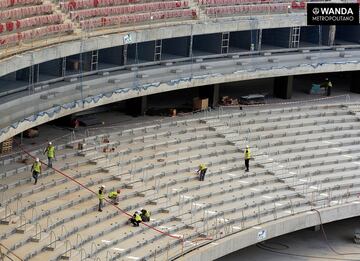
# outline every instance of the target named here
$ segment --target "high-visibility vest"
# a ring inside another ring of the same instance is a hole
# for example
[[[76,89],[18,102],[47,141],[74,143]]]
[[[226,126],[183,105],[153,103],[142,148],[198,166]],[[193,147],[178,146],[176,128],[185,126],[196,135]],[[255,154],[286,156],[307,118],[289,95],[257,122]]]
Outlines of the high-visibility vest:
[[[330,82],[331,81],[327,82],[327,87],[330,88],[332,87],[332,83]]]
[[[41,163],[39,162],[34,162],[33,165],[33,170],[38,173],[42,172],[41,171]]]
[[[50,158],[54,158],[55,156],[55,147],[53,145],[49,145],[51,146],[48,146],[47,151],[47,157]]]
[[[250,159],[251,158],[251,154],[250,149],[246,149],[245,152],[245,159]]]
[[[103,190],[99,190],[98,194],[98,198],[101,200],[103,200],[105,198],[104,195],[104,191]]]
[[[207,169],[206,168],[205,164],[200,164],[199,167],[200,171],[201,170]]]
[[[151,213],[148,211],[146,211],[145,214],[146,217],[149,218],[150,218]]]
[[[138,222],[140,221],[141,223],[142,220],[140,215],[139,214],[135,214],[135,221],[139,221]]]
[[[119,194],[115,191],[113,191],[109,193],[108,197],[111,198],[116,198],[118,195]]]

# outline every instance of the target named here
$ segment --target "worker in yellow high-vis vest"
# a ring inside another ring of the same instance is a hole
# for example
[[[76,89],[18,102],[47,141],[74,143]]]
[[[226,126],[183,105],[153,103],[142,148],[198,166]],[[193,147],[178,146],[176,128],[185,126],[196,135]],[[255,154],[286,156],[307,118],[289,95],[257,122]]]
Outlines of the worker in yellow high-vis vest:
[[[53,142],[49,142],[47,147],[44,152],[44,154],[47,154],[48,160],[48,167],[52,168],[52,163],[55,157],[55,148],[52,143]]]
[[[108,194],[108,198],[111,199],[111,203],[115,204],[113,205],[118,205],[119,203],[119,199],[120,189],[117,189],[117,191],[112,191]]]
[[[148,222],[150,221],[151,213],[151,212],[145,209],[142,209],[140,215],[143,222]]]
[[[129,223],[130,221],[133,225],[134,226],[138,227],[139,225],[142,221],[142,219],[140,215],[140,212],[136,211],[133,215],[132,218],[129,219]]]
[[[42,170],[41,164],[39,158],[36,158],[35,162],[33,164],[31,169],[32,173],[32,177],[35,179],[34,185],[38,184],[37,183],[38,177],[40,173],[41,175],[41,168]]]
[[[105,192],[105,186],[103,185],[101,185],[100,189],[99,187],[98,196],[99,201],[98,210],[100,212],[102,212],[102,207],[104,206]]]
[[[199,166],[198,171],[197,169],[198,176],[199,174],[199,179],[200,181],[204,181],[205,176],[207,169],[206,165],[203,163],[202,162]]]
[[[245,160],[245,164],[246,170],[244,170],[248,172],[249,170],[249,162],[251,158],[251,152],[249,146],[250,145],[247,145],[245,150],[245,154],[244,156]]]

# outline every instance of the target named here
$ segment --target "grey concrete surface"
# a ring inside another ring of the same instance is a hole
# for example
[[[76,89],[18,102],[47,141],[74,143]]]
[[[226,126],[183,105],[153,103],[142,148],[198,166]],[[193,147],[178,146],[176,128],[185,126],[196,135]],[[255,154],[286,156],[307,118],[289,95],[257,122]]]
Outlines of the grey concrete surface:
[[[260,246],[254,246],[248,247],[231,254],[218,259],[217,261],[236,261],[240,260],[253,261],[307,261],[332,260],[336,261],[351,260],[351,261],[360,260],[360,247],[354,243],[352,238],[354,231],[360,228],[359,216],[354,218],[334,222],[324,225],[325,236],[329,239],[327,243],[321,230],[317,231],[310,229],[302,230],[268,240],[263,242],[263,246],[268,249],[265,249]],[[334,249],[337,253],[330,249],[329,245]]]
[[[266,238],[268,239],[299,230],[321,224],[320,223],[319,216],[315,211],[309,211],[302,214],[296,215],[279,220],[270,222],[254,227],[219,240],[206,245],[199,249],[193,251],[186,255],[186,260],[194,261],[207,260],[214,260],[245,247],[264,241],[263,239],[258,240],[258,232],[261,230],[266,230]],[[360,202],[353,202],[353,203],[320,210],[322,221],[324,223],[335,221],[352,217],[358,216],[360,212]]]
[[[0,142],[27,129],[57,118],[99,106],[135,97],[159,93],[168,91],[226,82],[231,82],[288,75],[296,75],[343,71],[352,71],[360,69],[359,59],[360,51],[351,49],[346,52],[353,54],[351,58],[339,58],[340,51],[336,50],[318,51],[318,59],[311,61],[307,60],[307,54],[291,53],[273,54],[272,58],[278,57],[280,62],[275,65],[262,56],[242,58],[241,61],[248,61],[248,65],[237,65],[238,59],[222,59],[193,64],[194,63],[181,63],[170,68],[158,66],[141,68],[138,72],[126,71],[115,71],[106,76],[91,75],[82,79],[83,86],[87,86],[81,93],[78,89],[80,82],[56,82],[40,92],[30,96],[15,95],[16,99],[11,101],[6,98],[0,106],[0,110],[8,112],[1,119],[0,126],[4,128],[34,114],[53,108],[59,105],[77,101],[79,105],[70,109],[61,108],[53,117],[44,116],[38,118],[36,122],[26,121],[20,123],[16,129],[12,128],[0,137]],[[90,97],[105,93],[109,94],[95,102],[80,104],[83,98]],[[177,74],[169,73],[169,69],[181,69],[183,73]],[[147,74],[148,78],[136,78],[136,74]],[[203,64],[213,66],[207,70],[200,69]],[[127,93],[111,93],[116,90],[127,90]],[[119,79],[121,82],[112,83],[109,79]],[[39,99],[45,95],[50,95],[51,99]],[[155,83],[156,88],[148,87]]]

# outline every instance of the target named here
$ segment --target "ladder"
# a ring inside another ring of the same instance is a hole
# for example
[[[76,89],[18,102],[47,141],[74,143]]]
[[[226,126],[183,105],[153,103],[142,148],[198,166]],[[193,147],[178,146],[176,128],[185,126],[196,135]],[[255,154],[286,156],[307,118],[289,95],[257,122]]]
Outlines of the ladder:
[[[158,40],[155,40],[155,44],[154,57],[154,61],[159,61],[161,60],[162,46],[162,39]]]
[[[229,32],[224,32],[222,33],[221,48],[221,53],[224,54],[228,53],[229,52],[229,48],[230,34]]]
[[[290,35],[289,48],[299,48],[300,38],[300,26],[296,26],[298,27],[292,27],[290,30]]]
[[[90,66],[91,71],[96,70],[98,70],[98,50],[94,50],[96,51],[92,51],[91,56],[91,68]]]

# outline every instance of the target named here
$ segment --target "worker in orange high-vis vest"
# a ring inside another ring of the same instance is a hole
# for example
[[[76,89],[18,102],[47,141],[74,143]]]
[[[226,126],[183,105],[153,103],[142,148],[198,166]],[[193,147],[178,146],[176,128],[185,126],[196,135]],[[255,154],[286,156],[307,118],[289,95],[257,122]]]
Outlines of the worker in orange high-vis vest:
[[[246,167],[245,171],[248,172],[249,170],[249,162],[251,158],[251,152],[249,146],[250,145],[247,145],[245,151],[245,156],[244,154],[245,162],[245,167]]]
[[[41,164],[39,158],[36,158],[35,162],[33,164],[31,169],[32,173],[32,176],[35,180],[34,185],[38,184],[37,183],[38,177],[41,173],[41,168],[42,170]]]
[[[47,147],[44,152],[44,154],[47,153],[48,161],[48,167],[51,168],[52,168],[52,163],[55,157],[55,148],[52,144],[52,142],[49,142]]]

